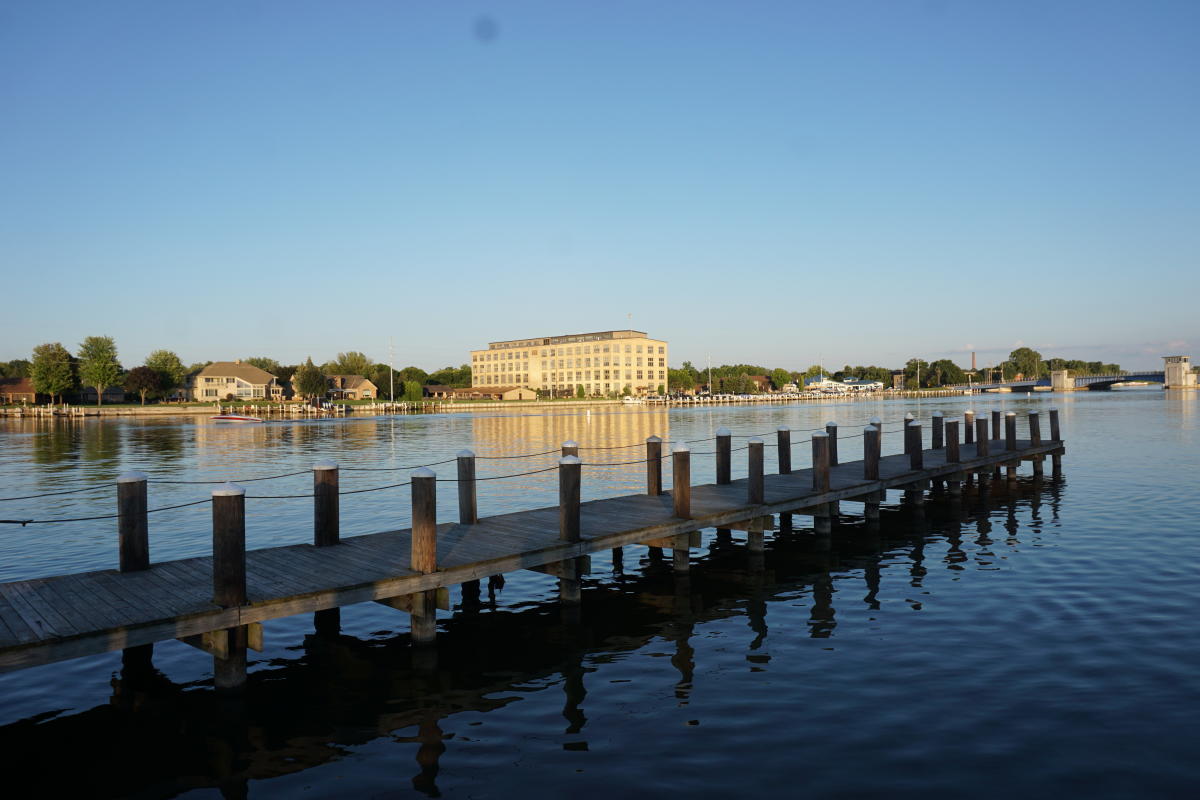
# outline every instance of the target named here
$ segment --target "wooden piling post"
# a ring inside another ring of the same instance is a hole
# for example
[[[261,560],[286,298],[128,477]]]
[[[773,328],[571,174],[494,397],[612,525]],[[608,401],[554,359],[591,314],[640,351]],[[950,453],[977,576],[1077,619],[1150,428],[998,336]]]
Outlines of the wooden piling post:
[[[975,412],[972,410],[966,410],[964,413],[964,438],[963,443],[968,444],[975,442]]]
[[[831,421],[826,423],[825,430],[828,436],[829,462],[831,467],[839,465],[838,456],[837,438],[838,430],[837,422]]]
[[[411,473],[411,513],[412,519],[410,564],[413,571],[429,574],[437,570],[436,473],[427,467],[422,467]],[[413,644],[419,646],[428,645],[436,641],[436,589],[414,594],[410,610],[410,633]]]
[[[1035,411],[1030,411],[1028,417],[1028,421],[1031,443],[1034,447],[1042,444],[1039,412]],[[1038,456],[1033,459],[1032,466],[1033,474],[1035,478],[1041,478],[1044,474],[1044,456]]]
[[[662,439],[655,435],[646,438],[646,463],[647,495],[652,496],[658,496],[662,494]]]
[[[916,470],[923,469],[923,450],[922,431],[921,424],[915,420],[907,424],[906,429],[910,437],[910,448],[909,453],[911,469]]]
[[[976,454],[980,457],[985,457],[989,455],[988,420],[982,417],[976,420]]]
[[[580,528],[581,460],[576,456],[564,456],[558,460],[559,472],[559,515],[560,541],[577,542],[581,539]]]
[[[716,433],[716,481],[718,485],[731,483],[731,433],[726,427],[720,427]]]
[[[1057,407],[1051,407],[1048,411],[1050,426],[1050,439],[1053,441],[1061,441],[1059,411]]]
[[[561,457],[572,456],[578,456],[579,444],[573,440],[568,440],[561,445]]]
[[[335,545],[340,542],[339,477],[338,465],[331,461],[321,461],[313,464],[314,496],[314,546],[321,547]]]
[[[813,489],[819,492],[828,492],[830,488],[830,468],[828,444],[829,438],[827,433],[813,433],[811,438],[813,473]]]
[[[961,462],[959,435],[959,420],[945,420],[945,437],[946,459],[947,463],[957,463]]]
[[[777,430],[777,440],[778,456],[779,474],[784,475],[791,474],[791,445],[790,428],[787,426],[779,426]]]
[[[460,524],[469,525],[478,523],[476,476],[476,454],[467,448],[458,452],[456,456],[458,482],[457,486],[459,507]]]
[[[758,437],[752,437],[748,442],[748,504],[762,504],[764,500],[764,441]]]
[[[119,568],[121,572],[128,572],[148,569],[150,565],[149,554],[147,494],[147,477],[144,473],[132,471],[117,477]]]
[[[235,484],[227,483],[212,491],[213,523],[213,602],[217,605],[227,608],[246,604],[245,537],[245,489]]]
[[[959,421],[955,419],[945,420],[945,446],[947,463],[961,463],[959,427]],[[952,497],[960,497],[962,490],[962,476],[961,473],[946,477],[948,489]]]
[[[931,419],[931,448],[935,450],[943,449],[944,445],[944,416],[942,411],[933,411]]]
[[[915,419],[913,414],[910,412],[904,416],[904,423],[902,431],[902,439],[904,447],[904,455],[911,455],[911,439],[909,433],[909,426]]]
[[[868,425],[875,427],[878,432],[878,438],[877,440],[879,444],[878,451],[881,457],[882,447],[883,423],[880,417],[874,416],[869,419]]]
[[[873,425],[864,426],[864,480],[879,480],[879,443],[880,433],[878,428]]]
[[[690,506],[691,487],[690,482],[690,450],[685,443],[679,442],[672,447],[673,471],[673,484],[672,488],[673,504],[673,513],[676,518],[691,519]]]
[[[411,541],[411,567],[414,571],[427,574],[437,571],[437,559],[436,536],[437,532],[436,507],[436,473],[427,467],[422,467],[411,473],[411,502],[412,518]]]
[[[880,434],[879,428],[874,425],[868,425],[863,428],[864,476],[864,480],[879,480],[879,470],[880,448],[879,442]],[[878,522],[880,514],[880,501],[883,491],[871,493],[864,498],[864,517],[869,522]]]
[[[992,432],[991,439],[998,441],[1002,438],[1001,433],[1002,412],[998,410],[993,410],[991,413],[991,424]]]
[[[1017,435],[1016,416],[1015,412],[1008,412],[1005,416],[1005,450],[1014,452],[1017,448]]]

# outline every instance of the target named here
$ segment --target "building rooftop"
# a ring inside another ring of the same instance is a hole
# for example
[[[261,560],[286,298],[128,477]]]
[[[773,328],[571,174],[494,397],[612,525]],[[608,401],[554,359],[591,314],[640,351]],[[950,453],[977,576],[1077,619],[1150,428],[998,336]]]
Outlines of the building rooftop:
[[[615,330],[526,339],[489,342],[488,349],[505,349],[515,347],[531,347],[630,338],[649,338],[646,332],[629,329]]]

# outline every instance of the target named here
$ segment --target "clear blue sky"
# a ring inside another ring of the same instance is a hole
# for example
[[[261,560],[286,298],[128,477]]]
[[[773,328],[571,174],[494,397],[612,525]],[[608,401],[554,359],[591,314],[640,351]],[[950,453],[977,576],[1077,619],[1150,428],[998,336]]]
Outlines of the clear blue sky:
[[[67,2],[0,2],[0,281],[5,307],[0,359],[27,357],[37,343],[112,334],[128,367],[161,346],[189,361],[268,355],[286,363],[359,349],[382,361],[394,336],[397,365],[456,365],[489,340],[629,327],[670,340],[673,361],[753,362],[801,369],[814,362],[896,365],[911,357],[995,360],[1022,343],[1052,355],[1151,366],[1167,351],[1200,356],[1200,3],[1192,1],[624,2]]]

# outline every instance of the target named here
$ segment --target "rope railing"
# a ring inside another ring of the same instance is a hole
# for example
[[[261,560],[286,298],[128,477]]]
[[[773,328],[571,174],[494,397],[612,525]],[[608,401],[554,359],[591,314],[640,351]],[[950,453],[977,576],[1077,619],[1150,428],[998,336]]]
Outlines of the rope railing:
[[[146,479],[146,483],[170,485],[209,485],[227,483],[245,483],[265,481],[310,474],[312,470],[299,470],[272,475],[229,480],[186,480]],[[119,518],[119,513],[92,516],[54,519],[0,519],[0,524],[28,525],[106,520]],[[423,464],[389,467],[338,467],[342,470],[363,472],[413,470],[452,463],[458,459],[452,458]],[[95,484],[87,487],[28,495],[0,498],[0,502],[35,499],[80,493],[110,486],[108,484]],[[668,460],[672,457],[668,451],[655,459],[641,459],[611,462],[579,462],[580,467],[603,468],[647,464],[654,460]],[[559,469],[557,464],[544,468],[503,475],[484,476],[470,479],[477,482],[510,479],[548,473]],[[364,494],[412,485],[410,481],[366,488],[339,490],[338,495]],[[561,453],[558,448],[541,452],[506,456],[473,456],[478,459],[501,460],[529,458]],[[304,493],[267,495],[246,495],[246,499],[310,499],[314,497],[313,491]],[[210,502],[211,497],[199,500],[147,510],[147,514],[183,508]],[[645,441],[629,445],[578,447],[582,450],[618,450],[644,446]],[[730,434],[730,438],[767,438],[771,433],[761,434]],[[902,430],[907,423],[904,419],[879,426],[886,430],[891,426],[898,426]],[[852,434],[839,434],[839,440],[863,438],[863,432]],[[794,433],[809,433],[824,432],[826,427],[790,431]],[[682,441],[689,444],[717,440],[719,436]],[[690,452],[695,456],[718,455],[720,450]],[[729,454],[750,450],[749,443],[744,446],[728,449]],[[459,478],[436,478],[436,482],[459,483]],[[662,444],[671,444],[670,439]]]

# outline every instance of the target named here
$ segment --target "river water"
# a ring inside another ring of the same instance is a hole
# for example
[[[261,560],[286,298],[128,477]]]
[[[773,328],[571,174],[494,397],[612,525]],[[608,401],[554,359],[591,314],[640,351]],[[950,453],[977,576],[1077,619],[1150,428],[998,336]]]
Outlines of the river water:
[[[249,685],[240,701],[225,701],[212,693],[212,658],[179,642],[156,644],[151,674],[123,668],[118,652],[0,675],[0,736],[11,781],[34,777],[48,793],[152,797],[518,796],[647,797],[682,791],[694,796],[1192,796],[1200,738],[1197,495],[1200,393],[1128,390],[1111,392],[682,409],[455,414],[222,426],[191,419],[0,420],[0,497],[73,492],[0,504],[4,519],[60,520],[114,513],[113,478],[131,468],[149,473],[151,509],[205,498],[211,481],[303,474],[246,483],[249,547],[310,541],[312,499],[283,497],[311,490],[310,464],[328,458],[341,465],[343,490],[403,483],[411,466],[450,459],[463,447],[479,453],[481,476],[534,473],[480,484],[481,515],[553,504],[557,496],[552,453],[523,459],[482,458],[551,451],[570,438],[584,446],[584,500],[644,490],[640,465],[600,466],[639,458],[645,436],[693,441],[695,482],[713,478],[710,436],[725,425],[739,448],[748,436],[791,425],[797,462],[807,463],[807,431],[835,419],[846,436],[877,415],[893,423],[913,413],[1060,408],[1067,447],[1062,481],[1034,482],[1024,464],[1018,486],[912,508],[891,492],[878,531],[866,528],[859,503],[846,502],[828,548],[800,515],[791,533],[769,535],[761,558],[747,551],[743,536],[705,532],[686,580],[642,547],[627,547],[621,569],[597,553],[578,614],[560,608],[554,579],[535,573],[511,574],[472,608],[452,591],[453,610],[440,613],[437,663],[412,658],[405,614],[371,603],[342,609],[340,636],[316,636],[309,614],[265,623],[265,652],[251,654]],[[0,524],[0,581],[116,566],[115,521]],[[211,546],[209,506],[203,504],[150,515],[152,560],[207,554]],[[342,536],[402,527],[408,523],[407,486],[342,497]],[[440,518],[456,518],[453,483],[441,483]],[[842,459],[856,458],[861,439],[845,439]],[[734,453],[734,477],[745,473],[744,453]],[[900,450],[899,433],[889,434],[884,452]],[[450,478],[454,463],[432,467]]]

